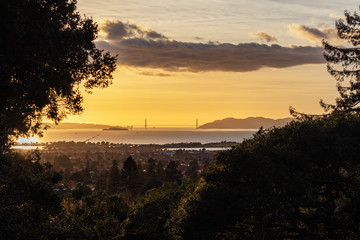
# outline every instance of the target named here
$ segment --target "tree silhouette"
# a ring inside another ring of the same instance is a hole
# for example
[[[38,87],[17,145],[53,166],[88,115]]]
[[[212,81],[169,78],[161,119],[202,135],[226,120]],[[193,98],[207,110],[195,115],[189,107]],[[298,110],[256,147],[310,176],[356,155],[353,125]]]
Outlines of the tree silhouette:
[[[111,193],[115,193],[119,191],[121,181],[121,177],[120,172],[118,168],[118,165],[116,160],[113,160],[112,163],[111,170],[110,168],[109,183],[109,192]]]
[[[199,175],[198,173],[199,167],[198,162],[195,158],[195,160],[191,160],[189,163],[189,167],[187,168],[186,172],[185,172],[188,177],[194,181],[198,180]]]
[[[181,183],[182,179],[182,173],[177,169],[178,167],[178,163],[174,161],[170,161],[165,171],[166,173],[166,181],[170,182],[174,182],[175,181],[179,184]]]
[[[323,45],[325,49],[324,57],[328,63],[327,66],[328,72],[337,80],[337,89],[340,95],[340,97],[336,99],[335,105],[325,103],[321,100],[320,104],[326,111],[331,110],[339,110],[356,112],[360,112],[360,68],[359,64],[360,58],[360,47],[359,49],[360,41],[359,37],[360,27],[360,16],[355,12],[352,14],[345,10],[345,21],[342,19],[336,21],[336,27],[339,38],[348,42],[353,47],[339,47],[332,45],[327,41],[323,41]]]
[[[0,154],[0,195],[1,193],[0,202],[0,239],[52,239],[51,226],[50,218],[60,213],[61,209],[61,200],[54,190],[55,184],[59,182],[62,178],[60,174],[55,172],[51,169],[49,164],[41,164],[39,152],[35,152],[26,157],[20,154]]]
[[[127,192],[133,197],[135,196],[138,190],[139,185],[138,180],[138,168],[136,164],[136,163],[130,155],[124,162],[123,168],[121,171],[121,176],[122,184]]]
[[[98,27],[91,18],[82,17],[76,9],[76,0],[14,0],[14,1],[0,1],[0,15],[2,19],[0,25],[2,32],[0,39],[0,143],[2,147],[14,136],[24,136],[41,132],[42,117],[46,117],[58,123],[67,115],[81,113],[83,109],[81,104],[83,99],[79,89],[82,84],[88,92],[95,87],[103,88],[111,84],[112,74],[116,67],[115,62],[116,58],[96,48],[94,41],[97,37]]]
[[[161,184],[161,180],[160,182],[158,174],[156,171],[157,165],[156,167],[156,162],[153,158],[149,158],[147,162],[146,169],[145,179],[146,183],[143,189],[144,194],[147,190],[155,188],[160,186]]]
[[[295,239],[360,239],[360,233],[359,217],[360,211],[360,194],[358,190],[360,186],[359,142],[360,126],[359,114],[347,114],[337,111],[329,115],[316,119],[309,119],[302,121],[294,121],[283,127],[270,129],[260,132],[250,139],[244,141],[233,149],[219,153],[212,163],[205,167],[194,191],[180,202],[177,212],[173,217],[174,223],[169,223],[175,239],[195,239],[199,240],[218,239],[270,239],[274,240]]]

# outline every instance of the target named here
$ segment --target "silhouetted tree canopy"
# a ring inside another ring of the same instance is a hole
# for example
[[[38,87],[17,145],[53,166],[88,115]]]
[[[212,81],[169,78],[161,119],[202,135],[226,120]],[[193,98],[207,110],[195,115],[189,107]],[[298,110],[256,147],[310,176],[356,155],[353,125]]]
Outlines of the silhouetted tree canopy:
[[[0,4],[0,27],[2,32],[0,38],[0,142],[1,146],[8,142],[10,136],[29,135],[40,131],[40,124],[44,116],[57,122],[61,121],[66,115],[80,113],[83,109],[81,105],[83,98],[79,89],[81,85],[87,90],[97,87],[104,88],[111,84],[112,74],[116,67],[115,62],[115,57],[96,48],[94,42],[98,32],[98,25],[90,18],[82,17],[76,9],[76,0],[2,0]]]
[[[121,179],[120,171],[118,167],[117,160],[113,160],[112,163],[112,165],[110,169],[109,178],[109,184],[108,189],[109,193],[114,193],[119,192],[120,189]]]
[[[34,153],[26,157],[19,154],[12,153],[10,154],[0,154],[0,239],[51,239],[52,217],[60,213],[61,209],[59,196],[54,191],[54,185],[61,180],[61,175],[50,170],[50,164],[41,164],[39,161],[40,159],[38,154]]]
[[[360,16],[355,12],[352,14],[347,11],[344,12],[345,19],[340,19],[336,21],[335,25],[338,37],[342,40],[344,40],[344,44],[337,46],[333,45],[327,41],[323,40],[323,44],[325,52],[324,56],[327,62],[327,71],[333,76],[337,82],[337,89],[340,95],[341,96],[336,99],[335,104],[330,104],[326,103],[322,100],[320,100],[320,104],[326,112],[333,111],[360,112],[360,46],[360,40],[359,36],[360,32]],[[306,114],[297,112],[293,107],[290,107],[290,113],[295,117],[306,117],[313,116],[315,115]]]
[[[121,239],[116,235],[119,235],[121,231],[121,224],[126,218],[129,208],[127,204],[119,194],[107,194],[101,191],[96,191],[91,195],[84,197],[81,202],[67,196],[63,198],[62,207],[62,214],[58,216],[54,219],[53,228],[54,230],[50,239],[65,239],[69,240],[76,239]]]
[[[345,20],[341,19],[336,22],[336,27],[339,38],[348,42],[352,47],[340,47],[332,45],[326,41],[322,41],[325,49],[325,58],[328,63],[327,67],[328,71],[337,81],[337,87],[340,97],[336,99],[336,105],[326,104],[321,100],[321,105],[327,110],[333,109],[360,112],[360,69],[359,65],[360,57],[360,47],[359,49],[360,41],[359,37],[360,27],[360,16],[355,12],[352,14],[345,10]]]
[[[198,161],[196,160],[192,160],[189,162],[189,166],[186,171],[187,172],[185,172],[188,177],[193,181],[194,181],[194,182],[198,180],[198,174],[199,176],[198,172],[199,168]]]
[[[276,128],[259,132],[251,139],[244,141],[234,149],[220,153],[213,162],[204,169],[201,180],[192,195],[182,201],[176,213],[173,218],[174,222],[172,230],[175,239],[205,239],[335,239],[360,239],[360,163],[359,159],[360,151],[360,115],[335,112],[331,115],[320,119],[300,121],[295,121],[282,128]]]
[[[181,183],[180,185],[175,182],[165,182],[162,186],[155,189],[152,189],[147,192],[144,198],[138,200],[129,213],[127,218],[122,225],[123,229],[121,239],[128,240],[167,240],[172,239],[169,231],[170,227],[168,224],[173,212],[177,207],[181,199],[193,191],[195,184],[189,180]]]
[[[178,166],[179,166],[177,162],[172,160],[171,160],[167,166],[166,171],[165,169],[166,177],[166,181],[170,182],[174,182],[175,181],[179,184],[181,183],[182,179],[182,173],[178,170]]]
[[[130,155],[124,162],[123,167],[121,171],[121,185],[130,196],[131,198],[138,194],[140,184],[138,176],[139,175],[138,168],[136,163]]]

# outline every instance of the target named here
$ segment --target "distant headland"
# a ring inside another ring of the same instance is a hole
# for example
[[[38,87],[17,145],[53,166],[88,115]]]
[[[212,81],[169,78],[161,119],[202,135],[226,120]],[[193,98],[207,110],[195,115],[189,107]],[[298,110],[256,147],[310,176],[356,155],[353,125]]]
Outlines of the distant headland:
[[[247,117],[249,118],[241,119],[231,118],[227,118],[220,120],[218,120],[208,123],[199,126],[199,129],[257,129],[261,127],[267,128],[275,126],[278,127],[286,125],[289,122],[293,120],[293,118],[289,118],[275,119],[260,117]]]
[[[229,117],[230,118],[225,118],[220,120],[216,120],[212,122],[206,123],[197,127],[200,129],[257,129],[261,127],[267,128],[275,126],[278,127],[283,126],[287,123],[293,120],[293,118],[274,119],[262,117],[250,117],[242,119],[233,118]],[[101,124],[79,123],[61,123],[57,125],[53,123],[45,123],[52,129],[91,129],[114,130],[125,130],[132,129],[132,126],[124,126],[126,127],[118,126],[114,126]]]

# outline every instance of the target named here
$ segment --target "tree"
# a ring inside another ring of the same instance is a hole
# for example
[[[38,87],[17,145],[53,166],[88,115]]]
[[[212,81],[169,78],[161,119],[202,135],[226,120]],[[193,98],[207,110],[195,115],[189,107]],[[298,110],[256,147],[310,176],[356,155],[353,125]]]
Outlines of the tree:
[[[121,180],[121,177],[120,172],[118,168],[117,160],[113,160],[112,163],[111,170],[110,168],[109,183],[109,191],[110,193],[114,193],[119,192]]]
[[[133,197],[137,194],[139,186],[140,185],[138,181],[138,168],[136,164],[136,163],[130,155],[124,162],[123,167],[121,171],[121,176],[122,184],[128,193],[130,193],[131,197]]]
[[[120,239],[116,236],[121,232],[121,224],[126,218],[129,208],[127,204],[119,194],[107,194],[101,191],[95,191],[94,193],[83,198],[81,203],[77,200],[68,196],[63,197],[62,208],[62,214],[57,216],[54,220],[54,227],[57,231],[54,232],[50,239]]]
[[[199,175],[198,173],[199,167],[198,162],[195,158],[195,160],[190,160],[189,165],[190,166],[186,169],[185,173],[188,177],[194,181],[194,182],[198,180]]]
[[[146,194],[144,198],[140,199],[135,203],[123,225],[123,235],[121,239],[128,240],[165,240],[172,239],[168,231],[171,228],[167,225],[173,213],[176,209],[181,199],[189,193],[193,191],[195,184],[191,181],[187,181],[183,181],[180,185],[175,182],[168,182],[162,185],[161,187],[149,190]]]
[[[166,181],[170,182],[174,182],[175,181],[179,184],[181,183],[182,179],[182,174],[178,169],[178,163],[172,160],[172,161],[169,162],[165,171],[166,175]]]
[[[13,137],[24,136],[41,132],[42,117],[46,117],[58,123],[67,115],[81,113],[83,109],[81,105],[83,98],[79,89],[82,84],[88,92],[95,87],[103,88],[111,84],[112,74],[116,67],[115,62],[116,58],[96,48],[94,41],[97,37],[98,27],[91,18],[82,17],[76,9],[76,0],[34,0],[30,1],[22,0],[5,0],[0,2],[0,14],[1,18],[0,25],[2,32],[0,39],[0,142],[2,150]]]
[[[0,232],[0,239],[51,239],[53,226],[52,219],[61,212],[60,197],[55,193],[54,188],[55,184],[61,180],[61,175],[51,170],[50,164],[41,164],[39,155],[32,153],[26,157],[22,155],[14,153],[9,153],[5,154],[0,154]]]
[[[294,121],[284,127],[267,130],[258,133],[251,139],[246,140],[233,149],[219,153],[212,163],[205,167],[195,189],[191,195],[181,201],[177,211],[173,218],[171,233],[175,239],[275,239],[360,239],[360,194],[358,190],[360,186],[360,165],[359,161],[360,147],[359,137],[360,133],[360,114],[335,112],[327,116],[317,119],[309,119],[302,121]]]
[[[143,192],[144,194],[147,190],[152,189],[158,187],[162,184],[160,180],[159,179],[158,173],[156,171],[156,162],[153,158],[149,158],[147,162],[146,167],[145,181],[146,183],[144,187],[143,188]]]
[[[353,47],[339,47],[332,45],[328,41],[323,41],[323,45],[325,49],[324,57],[328,63],[327,66],[328,72],[337,80],[337,89],[340,95],[340,97],[336,99],[335,105],[324,103],[321,99],[320,104],[326,111],[331,110],[340,110],[345,111],[360,112],[360,47],[359,49],[360,41],[359,37],[360,31],[360,16],[355,12],[352,14],[345,10],[345,20],[341,19],[336,22],[336,27],[339,38],[348,42]]]

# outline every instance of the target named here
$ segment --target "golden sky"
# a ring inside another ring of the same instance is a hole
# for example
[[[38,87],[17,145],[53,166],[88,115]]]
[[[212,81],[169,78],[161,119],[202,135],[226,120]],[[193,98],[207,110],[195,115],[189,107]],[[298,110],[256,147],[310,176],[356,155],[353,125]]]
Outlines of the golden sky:
[[[84,105],[85,111],[79,116],[69,116],[66,122],[97,123],[116,125],[142,125],[146,117],[151,125],[171,124],[178,125],[194,124],[197,118],[201,124],[211,121],[228,117],[243,118],[254,116],[277,118],[289,117],[289,105],[294,106],[297,110],[309,113],[322,113],[318,100],[322,99],[331,103],[337,95],[335,81],[326,71],[326,66],[322,56],[321,38],[337,44],[334,21],[343,15],[344,10],[357,10],[357,1],[324,1],[261,0],[257,1],[239,0],[186,0],[182,1],[164,0],[132,1],[116,0],[103,1],[97,0],[78,0],[78,10],[98,22],[101,30],[97,43],[98,47],[119,55],[118,60],[118,68],[114,75],[113,84],[106,89],[94,90],[92,94],[85,94]]]

